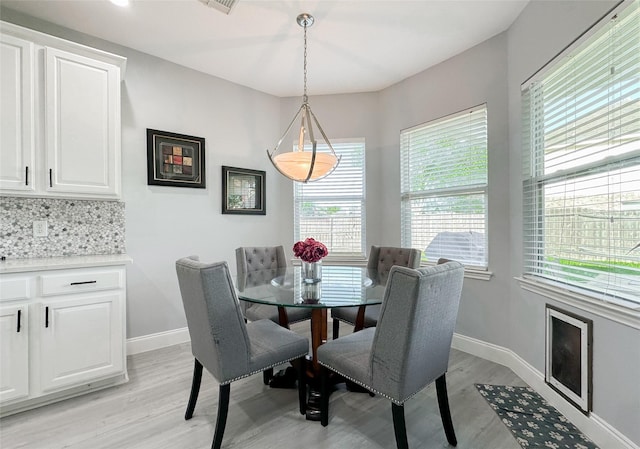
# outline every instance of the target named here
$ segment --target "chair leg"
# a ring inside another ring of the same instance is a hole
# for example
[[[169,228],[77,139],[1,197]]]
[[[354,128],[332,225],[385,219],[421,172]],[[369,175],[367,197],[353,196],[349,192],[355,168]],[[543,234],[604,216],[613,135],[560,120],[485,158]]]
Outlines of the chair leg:
[[[444,429],[447,439],[450,445],[455,446],[457,445],[457,440],[455,434],[450,412],[446,383],[446,378],[444,373],[443,375],[436,379],[436,386],[439,408]]]
[[[192,384],[191,391],[188,404],[187,409],[185,413],[185,420],[188,420],[192,418],[198,396],[201,383],[202,372],[203,368],[202,364],[196,359],[195,359],[194,367]]]
[[[270,380],[273,378],[273,368],[270,368],[263,371],[263,381],[264,385],[269,385]]]
[[[297,359],[294,367],[297,371],[298,375],[298,383],[299,403],[300,415],[306,415],[307,401],[306,395],[307,393],[306,370],[306,360],[303,356],[303,358]]]
[[[334,340],[338,339],[339,335],[339,327],[340,323],[339,320],[334,318],[333,321],[333,337],[332,335],[333,340]]]
[[[219,386],[219,398],[218,411],[215,430],[212,445],[212,449],[220,449],[222,442],[227,418],[230,393],[230,384],[229,384]]]
[[[320,370],[320,417],[321,425],[326,427],[328,424],[329,402],[328,380],[329,374],[329,369],[321,365]]]
[[[404,406],[392,403],[392,411],[394,428],[396,443],[398,449],[408,449],[408,441],[406,431],[405,419],[404,412]]]

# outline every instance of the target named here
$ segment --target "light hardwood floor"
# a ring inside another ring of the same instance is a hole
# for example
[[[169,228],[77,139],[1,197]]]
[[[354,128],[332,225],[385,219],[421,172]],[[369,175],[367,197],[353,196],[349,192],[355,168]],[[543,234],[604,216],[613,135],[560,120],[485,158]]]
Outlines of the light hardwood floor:
[[[192,420],[184,421],[184,413],[190,388],[193,360],[188,343],[132,356],[128,360],[130,381],[125,384],[0,419],[0,448],[5,449],[198,449],[210,448],[217,410],[218,383],[205,370],[199,399]],[[343,385],[331,396],[329,426],[325,428],[320,423],[307,421],[297,411],[297,394],[295,390],[271,389],[263,385],[260,374],[233,383],[227,425],[222,448],[251,449],[276,449],[301,448],[308,449],[395,448],[390,402],[378,396],[372,398],[368,394],[347,392]],[[475,388],[474,383],[527,385],[508,368],[452,349],[447,378],[452,417],[458,441],[458,449],[520,449],[514,438]],[[412,449],[431,449],[448,447],[440,419],[434,384],[405,404],[409,444]],[[298,323],[293,329],[304,334],[308,323]],[[350,329],[344,328],[341,333],[349,333]]]

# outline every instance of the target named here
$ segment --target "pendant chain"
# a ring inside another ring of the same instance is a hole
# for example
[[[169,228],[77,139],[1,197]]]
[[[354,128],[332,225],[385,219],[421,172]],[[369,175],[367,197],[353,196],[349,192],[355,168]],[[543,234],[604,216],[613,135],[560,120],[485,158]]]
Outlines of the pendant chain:
[[[305,103],[306,103],[308,99],[307,94],[307,24],[305,20],[304,29],[304,92],[303,99]]]

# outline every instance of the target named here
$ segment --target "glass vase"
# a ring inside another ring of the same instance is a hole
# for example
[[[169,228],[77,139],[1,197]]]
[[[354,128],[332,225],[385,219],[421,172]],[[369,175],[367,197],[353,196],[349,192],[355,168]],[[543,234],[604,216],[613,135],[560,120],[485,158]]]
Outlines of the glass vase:
[[[302,282],[309,284],[317,283],[321,281],[322,273],[322,261],[312,262],[308,262],[302,261],[301,266],[301,272]]]
[[[301,288],[301,298],[303,304],[317,304],[321,297],[321,288],[322,282],[316,282],[314,283],[302,283]]]

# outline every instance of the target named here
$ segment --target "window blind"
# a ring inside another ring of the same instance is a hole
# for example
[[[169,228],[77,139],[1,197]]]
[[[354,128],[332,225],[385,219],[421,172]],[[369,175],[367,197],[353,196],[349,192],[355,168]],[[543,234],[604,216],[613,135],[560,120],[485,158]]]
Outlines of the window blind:
[[[365,251],[365,139],[356,140],[332,140],[332,145],[337,154],[341,156],[341,161],[333,173],[318,181],[307,183],[294,183],[294,237],[296,241],[311,237],[324,243],[329,249],[329,257],[353,257],[364,258]],[[318,145],[318,151],[322,150],[322,145]]]
[[[487,269],[487,245],[486,222],[487,198],[487,115],[486,104],[405,130],[401,131],[401,223],[402,245],[422,250],[424,261],[435,262],[441,257],[457,260],[470,267]]]
[[[539,80],[526,87],[523,92],[524,210],[524,274],[572,288],[578,288],[604,300],[640,305],[640,9],[636,0],[602,24],[596,25],[599,29],[557,61]]]

